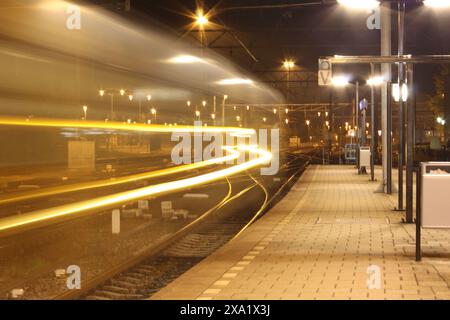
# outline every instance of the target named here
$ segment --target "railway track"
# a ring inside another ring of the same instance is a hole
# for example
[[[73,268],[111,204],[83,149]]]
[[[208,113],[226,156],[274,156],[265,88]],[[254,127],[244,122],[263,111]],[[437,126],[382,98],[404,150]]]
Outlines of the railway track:
[[[169,239],[149,252],[144,253],[141,257],[128,262],[105,273],[87,283],[82,284],[82,290],[77,292],[70,291],[54,297],[54,299],[118,300],[132,300],[147,299],[222,246],[242,231],[255,216],[256,211],[258,215],[268,210],[287,192],[309,163],[306,156],[300,165],[294,160],[287,163],[285,170],[291,171],[287,180],[272,196],[268,201],[260,201],[264,206],[259,205],[251,213],[247,211],[245,213],[218,215],[217,211],[250,192],[256,190],[259,184],[256,183],[238,193],[213,210],[215,220],[199,225],[195,224],[181,231],[178,236]]]
[[[268,189],[272,189],[270,201],[263,201],[253,208],[237,210],[240,214],[245,211],[246,215],[235,216],[228,214],[220,214],[220,211],[236,211],[236,206],[231,205],[247,202],[243,197],[248,193],[255,192],[260,194],[258,183],[248,184],[251,180],[240,174],[232,179],[239,185],[247,185],[242,190],[233,196],[229,195],[223,201],[212,208],[197,220],[185,226],[170,236],[162,238],[157,242],[136,252],[128,259],[110,268],[102,269],[101,274],[94,276],[90,275],[88,279],[82,283],[82,290],[67,290],[50,298],[60,299],[141,299],[149,297],[154,293],[178,277],[197,263],[234,237],[251,221],[256,218],[253,213],[267,211],[282,195],[285,189],[288,189],[289,182],[304,168],[304,164],[311,156],[294,156],[293,160],[287,162],[281,169],[290,177],[286,183],[279,188],[280,183],[269,177],[264,178]],[[53,235],[52,239],[58,238],[58,228],[54,229],[55,226],[47,230]],[[58,227],[65,230],[67,221]],[[135,287],[131,284],[136,283],[139,278],[139,284]],[[42,274],[48,273],[48,270],[42,270]],[[24,286],[15,284],[15,288]],[[41,272],[37,272],[38,279]],[[255,195],[252,199],[259,198]],[[76,219],[73,224],[78,224]]]
[[[201,231],[189,234],[165,250],[156,258],[150,259],[107,281],[107,283],[95,289],[83,298],[87,300],[103,300],[146,299],[177,278],[196,264],[233,238],[236,233],[242,228],[243,220],[239,221],[232,217],[229,217],[208,225]]]

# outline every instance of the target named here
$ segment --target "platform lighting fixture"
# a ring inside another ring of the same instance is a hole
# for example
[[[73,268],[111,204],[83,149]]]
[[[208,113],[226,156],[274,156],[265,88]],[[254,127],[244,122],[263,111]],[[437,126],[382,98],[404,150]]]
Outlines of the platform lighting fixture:
[[[157,109],[153,108],[152,107],[151,112],[152,115],[156,115],[156,110]]]
[[[248,111],[250,110],[250,106],[248,104],[246,107],[247,112]]]
[[[133,95],[129,95],[128,97],[131,102],[133,99]]]
[[[214,113],[212,114],[211,115],[211,119],[214,120],[215,120],[216,116]]]
[[[289,119],[286,118],[285,121],[286,124],[289,124]]]
[[[267,121],[266,117],[262,117],[264,118],[262,119],[264,123]]]
[[[438,117],[437,119],[437,123],[444,126],[446,124],[446,120],[441,117]]]
[[[224,79],[217,82],[217,84],[224,86],[235,85],[251,85],[254,83],[251,79],[237,78],[232,78],[228,79]]]
[[[343,87],[348,85],[349,84],[349,80],[347,76],[337,76],[332,79],[332,85],[336,87]]]
[[[198,117],[200,117],[200,111],[196,110],[198,111],[195,111],[195,115]]]
[[[309,126],[310,124],[310,120],[306,120],[306,125]]]
[[[200,58],[196,56],[190,55],[180,55],[173,57],[166,61],[169,63],[174,64],[189,64],[200,63],[204,63],[205,61]]]
[[[147,101],[151,101],[152,97],[151,95],[147,95]]]
[[[207,102],[204,100],[202,102],[202,106],[205,107],[206,107]]]
[[[400,93],[399,86],[397,83],[393,83],[395,84],[392,84],[392,95],[395,101],[398,102],[399,102],[400,98]],[[404,83],[402,86],[401,95],[403,103],[404,102],[406,102],[408,98],[408,89],[407,84]]]
[[[187,101],[187,106],[190,107],[191,105],[191,101]]]
[[[88,108],[85,104],[82,108],[83,108],[84,115],[84,119],[87,120],[87,112]]]
[[[325,116],[328,117],[329,113],[327,112],[325,112]]]
[[[209,22],[208,18],[204,15],[203,10],[199,9],[196,14],[196,24],[200,27],[204,27]]]
[[[99,90],[99,95],[103,97],[105,93],[105,91],[103,90]]]
[[[318,117],[322,116],[321,115],[321,112],[318,112]]]
[[[290,60],[285,60],[283,63],[284,68],[288,70],[292,69],[296,66],[295,65],[294,61]]]
[[[329,125],[329,121],[326,121],[325,123],[328,128]]]
[[[277,109],[275,107],[273,110],[274,115],[275,114],[277,114]]]
[[[367,81],[367,85],[372,86],[380,86],[384,81],[383,77],[379,76],[377,77],[373,77],[368,79]]]
[[[236,116],[236,121],[238,121],[238,123],[241,119],[241,117],[240,116]]]
[[[380,2],[376,0],[337,0],[338,3],[346,7],[353,9],[372,9],[378,6],[379,6]]]
[[[286,115],[287,114],[289,113],[289,109],[287,107],[285,110]]]
[[[124,96],[123,95],[125,94],[125,90],[123,89],[120,90],[120,95]]]
[[[425,0],[423,1],[424,5],[435,8],[449,8],[450,6],[450,0]]]

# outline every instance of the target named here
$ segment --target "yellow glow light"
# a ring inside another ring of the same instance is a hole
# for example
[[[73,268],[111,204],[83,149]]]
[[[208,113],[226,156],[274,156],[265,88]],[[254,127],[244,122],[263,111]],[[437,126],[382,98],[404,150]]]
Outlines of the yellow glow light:
[[[197,12],[196,19],[196,24],[201,27],[204,27],[209,21],[207,17],[204,14],[202,10],[198,10]]]
[[[255,133],[255,130],[251,129],[232,127],[212,127],[204,128],[197,126],[178,126],[175,128],[168,128],[163,125],[132,124],[132,125],[125,124],[121,122],[88,121],[53,119],[40,119],[36,118],[28,119],[12,117],[0,117],[0,125],[22,126],[37,127],[53,127],[64,128],[68,127],[75,128],[83,128],[90,129],[95,128],[99,129],[132,131],[147,132],[170,133],[175,132],[193,132],[197,133],[201,132],[222,133],[245,133],[251,135]],[[152,114],[156,114],[156,109],[153,109]]]
[[[60,187],[47,188],[35,191],[22,192],[17,195],[11,195],[0,197],[0,206],[3,205],[40,198],[48,196],[52,196],[77,191],[93,189],[117,185],[160,177],[184,172],[234,160],[239,157],[239,153],[234,150],[228,155],[221,157],[185,165],[143,173],[136,174],[112,179],[107,179],[83,183],[77,183]]]
[[[202,59],[198,57],[190,55],[178,55],[180,56],[176,56],[168,60],[169,63],[176,64],[188,64],[198,63],[202,63],[206,62]]]
[[[251,79],[236,78],[233,78],[229,79],[225,79],[217,82],[217,84],[225,86],[234,85],[250,85],[254,83]]]
[[[236,147],[222,147],[228,152],[232,152],[236,149],[242,152],[256,153],[258,158],[231,167],[198,176],[170,182],[163,183],[138,189],[101,197],[95,199],[83,201],[47,209],[39,210],[34,212],[21,215],[4,218],[0,220],[0,232],[10,231],[19,228],[30,228],[34,226],[38,226],[58,218],[67,218],[73,215],[94,213],[103,210],[112,209],[124,204],[146,198],[200,185],[213,182],[270,162],[272,156],[270,152],[260,149],[255,146],[240,145]]]

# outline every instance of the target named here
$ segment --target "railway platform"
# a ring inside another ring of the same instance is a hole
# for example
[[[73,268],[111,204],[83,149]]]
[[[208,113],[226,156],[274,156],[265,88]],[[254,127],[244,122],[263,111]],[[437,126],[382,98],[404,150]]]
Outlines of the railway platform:
[[[213,300],[280,299],[289,300],[356,299],[450,299],[450,232],[446,230],[423,230],[422,240],[424,257],[422,262],[415,262],[415,226],[402,223],[403,213],[392,211],[396,204],[396,196],[375,193],[379,183],[368,181],[368,176],[358,175],[353,166],[310,166],[285,197],[263,217],[247,229],[237,238],[228,243],[154,295],[151,299]]]

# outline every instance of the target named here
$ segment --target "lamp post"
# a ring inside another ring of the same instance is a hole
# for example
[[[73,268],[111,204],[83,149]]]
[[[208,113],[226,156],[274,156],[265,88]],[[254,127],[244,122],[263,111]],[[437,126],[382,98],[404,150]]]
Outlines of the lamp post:
[[[83,107],[84,117],[84,119],[87,120],[87,112],[88,108],[85,104]]]
[[[306,120],[307,130],[307,136],[310,137],[310,120]]]
[[[154,123],[156,123],[156,118],[157,110],[155,108],[151,108],[151,113],[154,119]]]
[[[104,97],[105,94],[108,94],[110,97],[110,118],[111,120],[115,120],[114,107],[114,98],[116,93],[118,93],[121,95],[119,96],[124,96],[126,94],[126,90],[124,89],[116,90],[118,89],[100,89],[98,92],[101,97]],[[132,101],[133,99],[133,95],[129,94],[131,95],[128,95],[129,100]]]
[[[222,126],[225,127],[225,105],[227,98],[228,100],[228,95],[224,95],[223,97],[222,108]]]

